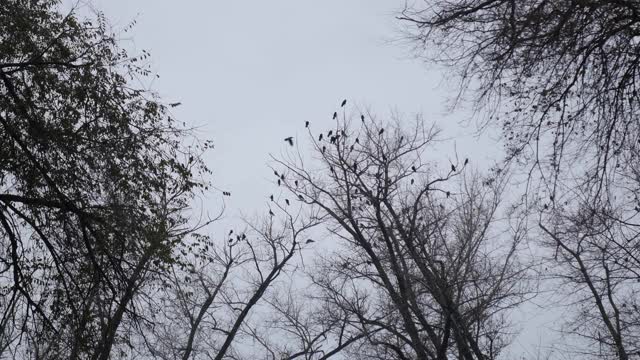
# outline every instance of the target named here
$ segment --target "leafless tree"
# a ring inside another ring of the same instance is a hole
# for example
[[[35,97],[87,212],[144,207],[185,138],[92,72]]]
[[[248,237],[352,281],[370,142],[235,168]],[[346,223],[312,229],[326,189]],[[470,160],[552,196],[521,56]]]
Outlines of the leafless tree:
[[[362,115],[362,124],[354,126],[350,121],[338,121],[320,141],[317,133],[309,131],[317,163],[297,154],[277,161],[277,174],[284,174],[282,184],[291,195],[327,216],[330,236],[326,241],[334,241],[339,250],[324,257],[312,279],[330,311],[326,311],[328,321],[344,322],[344,332],[350,339],[362,333],[366,340],[348,348],[352,357],[390,359],[446,359],[452,356],[462,359],[495,359],[509,340],[509,324],[502,315],[525,298],[527,293],[526,267],[517,261],[518,245],[526,232],[521,223],[503,233],[498,233],[495,226],[503,183],[502,175],[484,179],[473,175],[463,176],[465,180],[454,182],[468,168],[468,160],[447,162],[444,170],[439,170],[435,162],[428,162],[422,157],[435,140],[438,132],[419,118],[409,132],[398,122],[383,123]]]

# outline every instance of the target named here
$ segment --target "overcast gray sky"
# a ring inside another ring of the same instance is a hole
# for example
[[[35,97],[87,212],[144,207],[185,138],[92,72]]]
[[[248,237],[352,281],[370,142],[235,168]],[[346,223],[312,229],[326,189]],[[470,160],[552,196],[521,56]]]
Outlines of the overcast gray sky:
[[[132,20],[138,21],[132,31],[124,35],[132,40],[122,44],[134,53],[143,49],[151,51],[152,67],[161,77],[152,86],[166,102],[183,102],[173,113],[180,120],[200,127],[199,136],[213,140],[216,148],[206,158],[214,173],[213,183],[233,193],[225,216],[233,218],[241,210],[249,214],[263,208],[267,197],[273,190],[271,171],[267,167],[269,153],[278,154],[286,147],[284,136],[304,136],[304,122],[308,120],[315,127],[326,129],[332,124],[331,116],[345,97],[352,106],[369,107],[380,116],[388,115],[393,108],[409,117],[421,112],[426,119],[436,121],[445,129],[445,137],[454,138],[460,158],[469,157],[475,165],[485,165],[499,158],[501,147],[486,134],[480,142],[468,135],[475,130],[457,125],[470,116],[468,111],[447,112],[447,100],[456,92],[451,80],[444,77],[441,69],[426,66],[410,56],[410,48],[392,40],[400,38],[396,16],[403,2],[385,0],[341,0],[215,1],[101,0],[93,3],[103,11],[116,30],[123,28]],[[529,348],[550,335],[544,328],[533,328],[518,339],[515,346]],[[444,163],[454,155],[452,141],[434,159],[441,157]],[[525,319],[532,318],[533,314],[524,314]]]

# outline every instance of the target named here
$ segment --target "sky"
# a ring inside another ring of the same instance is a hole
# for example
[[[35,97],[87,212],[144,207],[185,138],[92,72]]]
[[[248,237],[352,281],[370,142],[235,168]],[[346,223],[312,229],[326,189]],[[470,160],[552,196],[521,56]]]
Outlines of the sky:
[[[420,112],[427,121],[436,121],[444,130],[443,137],[455,139],[433,154],[432,160],[446,162],[455,157],[454,148],[461,159],[468,157],[475,166],[485,167],[500,156],[501,146],[489,132],[477,139],[473,126],[464,126],[472,115],[467,107],[450,112],[448,100],[456,94],[455,81],[440,68],[426,64],[412,56],[410,47],[401,40],[400,24],[395,17],[402,6],[403,1],[375,0],[323,0],[233,1],[95,0],[93,6],[103,11],[116,32],[135,20],[136,24],[131,31],[122,34],[122,45],[133,54],[146,50],[151,52],[151,68],[161,76],[151,86],[167,102],[182,102],[171,111],[178,120],[197,127],[199,137],[213,140],[215,149],[206,155],[206,161],[213,172],[213,184],[234,194],[227,200],[225,218],[234,220],[242,212],[249,215],[264,207],[274,188],[272,172],[269,168],[269,154],[280,155],[287,146],[283,139],[288,136],[303,136],[305,120],[325,130],[332,125],[331,116],[343,99],[347,99],[352,113],[359,113],[359,109],[368,108],[380,116],[387,116],[394,110],[409,119]],[[526,350],[539,343],[545,335],[546,320],[523,333],[514,344]],[[529,322],[538,315],[531,307],[532,311],[520,315]]]

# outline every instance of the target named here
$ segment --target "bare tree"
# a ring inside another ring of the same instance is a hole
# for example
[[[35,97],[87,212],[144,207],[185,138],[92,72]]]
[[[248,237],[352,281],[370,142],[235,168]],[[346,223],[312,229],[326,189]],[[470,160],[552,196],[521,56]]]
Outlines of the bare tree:
[[[517,262],[517,248],[524,235],[524,227],[518,226],[509,234],[497,234],[494,227],[503,183],[500,177],[487,179],[471,176],[454,187],[451,183],[468,167],[468,160],[446,163],[446,170],[438,170],[436,164],[423,160],[423,154],[436,139],[437,131],[418,119],[411,131],[404,131],[398,122],[385,124],[363,116],[360,127],[339,119],[323,138],[308,130],[319,164],[307,163],[300,154],[277,161],[281,183],[291,195],[327,216],[331,237],[339,251],[324,258],[313,280],[328,307],[328,321],[344,322],[343,330],[351,339],[361,333],[367,340],[349,348],[353,356],[387,359],[446,359],[451,356],[463,359],[494,359],[509,340],[508,324],[502,314],[523,300],[527,292],[526,268]]]

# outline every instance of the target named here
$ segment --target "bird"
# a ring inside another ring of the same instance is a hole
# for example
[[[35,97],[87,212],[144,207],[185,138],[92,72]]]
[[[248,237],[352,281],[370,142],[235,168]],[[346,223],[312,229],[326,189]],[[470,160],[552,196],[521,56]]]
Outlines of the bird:
[[[280,178],[283,182],[285,179],[285,178],[284,174],[281,174]]]
[[[351,151],[355,150],[354,149],[354,145],[351,145],[350,148]]]
[[[379,130],[378,134],[381,135],[384,133],[384,128],[383,128]]]
[[[327,137],[331,137],[333,133],[333,131],[331,130],[327,133]]]
[[[411,168],[413,172],[416,172],[417,170],[415,166],[412,166]]]
[[[469,159],[467,158],[465,158],[464,165],[467,165],[469,163]]]
[[[277,181],[278,186],[282,185],[281,184],[281,180],[279,178]]]
[[[322,141],[323,138],[323,134],[320,134],[318,140],[318,141]]]
[[[326,150],[326,146],[324,146],[323,145],[322,150],[323,155]]]
[[[356,138],[355,142],[359,144],[359,138]]]
[[[449,198],[451,194],[450,191],[446,191],[446,197]]]
[[[404,139],[404,136],[401,136],[399,141],[400,141],[401,144]]]
[[[279,175],[277,171],[275,169],[274,171],[274,175],[278,177],[279,177]]]
[[[305,243],[308,244],[316,242],[315,241],[311,239],[307,239]]]
[[[290,205],[290,201],[287,199],[285,199],[285,201],[286,205]]]
[[[363,123],[365,119],[364,115],[361,115],[361,120]]]
[[[270,200],[273,201],[274,201],[274,196],[272,195],[270,195]]]
[[[284,141],[289,143],[290,146],[293,146],[294,145],[293,141],[293,137],[288,137],[284,139]]]
[[[296,187],[297,187],[299,183],[298,180],[295,180],[294,183]]]
[[[275,215],[272,210],[269,210],[269,214],[270,216],[274,216]]]
[[[412,178],[410,183],[413,185],[415,180],[413,179]]]
[[[451,171],[455,172],[456,170],[456,169],[455,165],[451,164]]]
[[[301,201],[304,201],[304,197],[302,195],[298,195],[298,199]]]
[[[336,119],[337,117],[337,112],[334,112],[333,115],[333,119]]]
[[[341,107],[344,107],[346,105],[347,101],[348,100],[344,99],[341,104]]]
[[[235,230],[232,229],[230,230],[228,235],[234,234],[233,233],[233,231]]]
[[[308,128],[310,123],[311,122],[307,121],[305,123],[305,128]]]
[[[170,103],[169,106],[172,107],[176,107],[181,105],[181,102],[173,102],[175,103]]]

